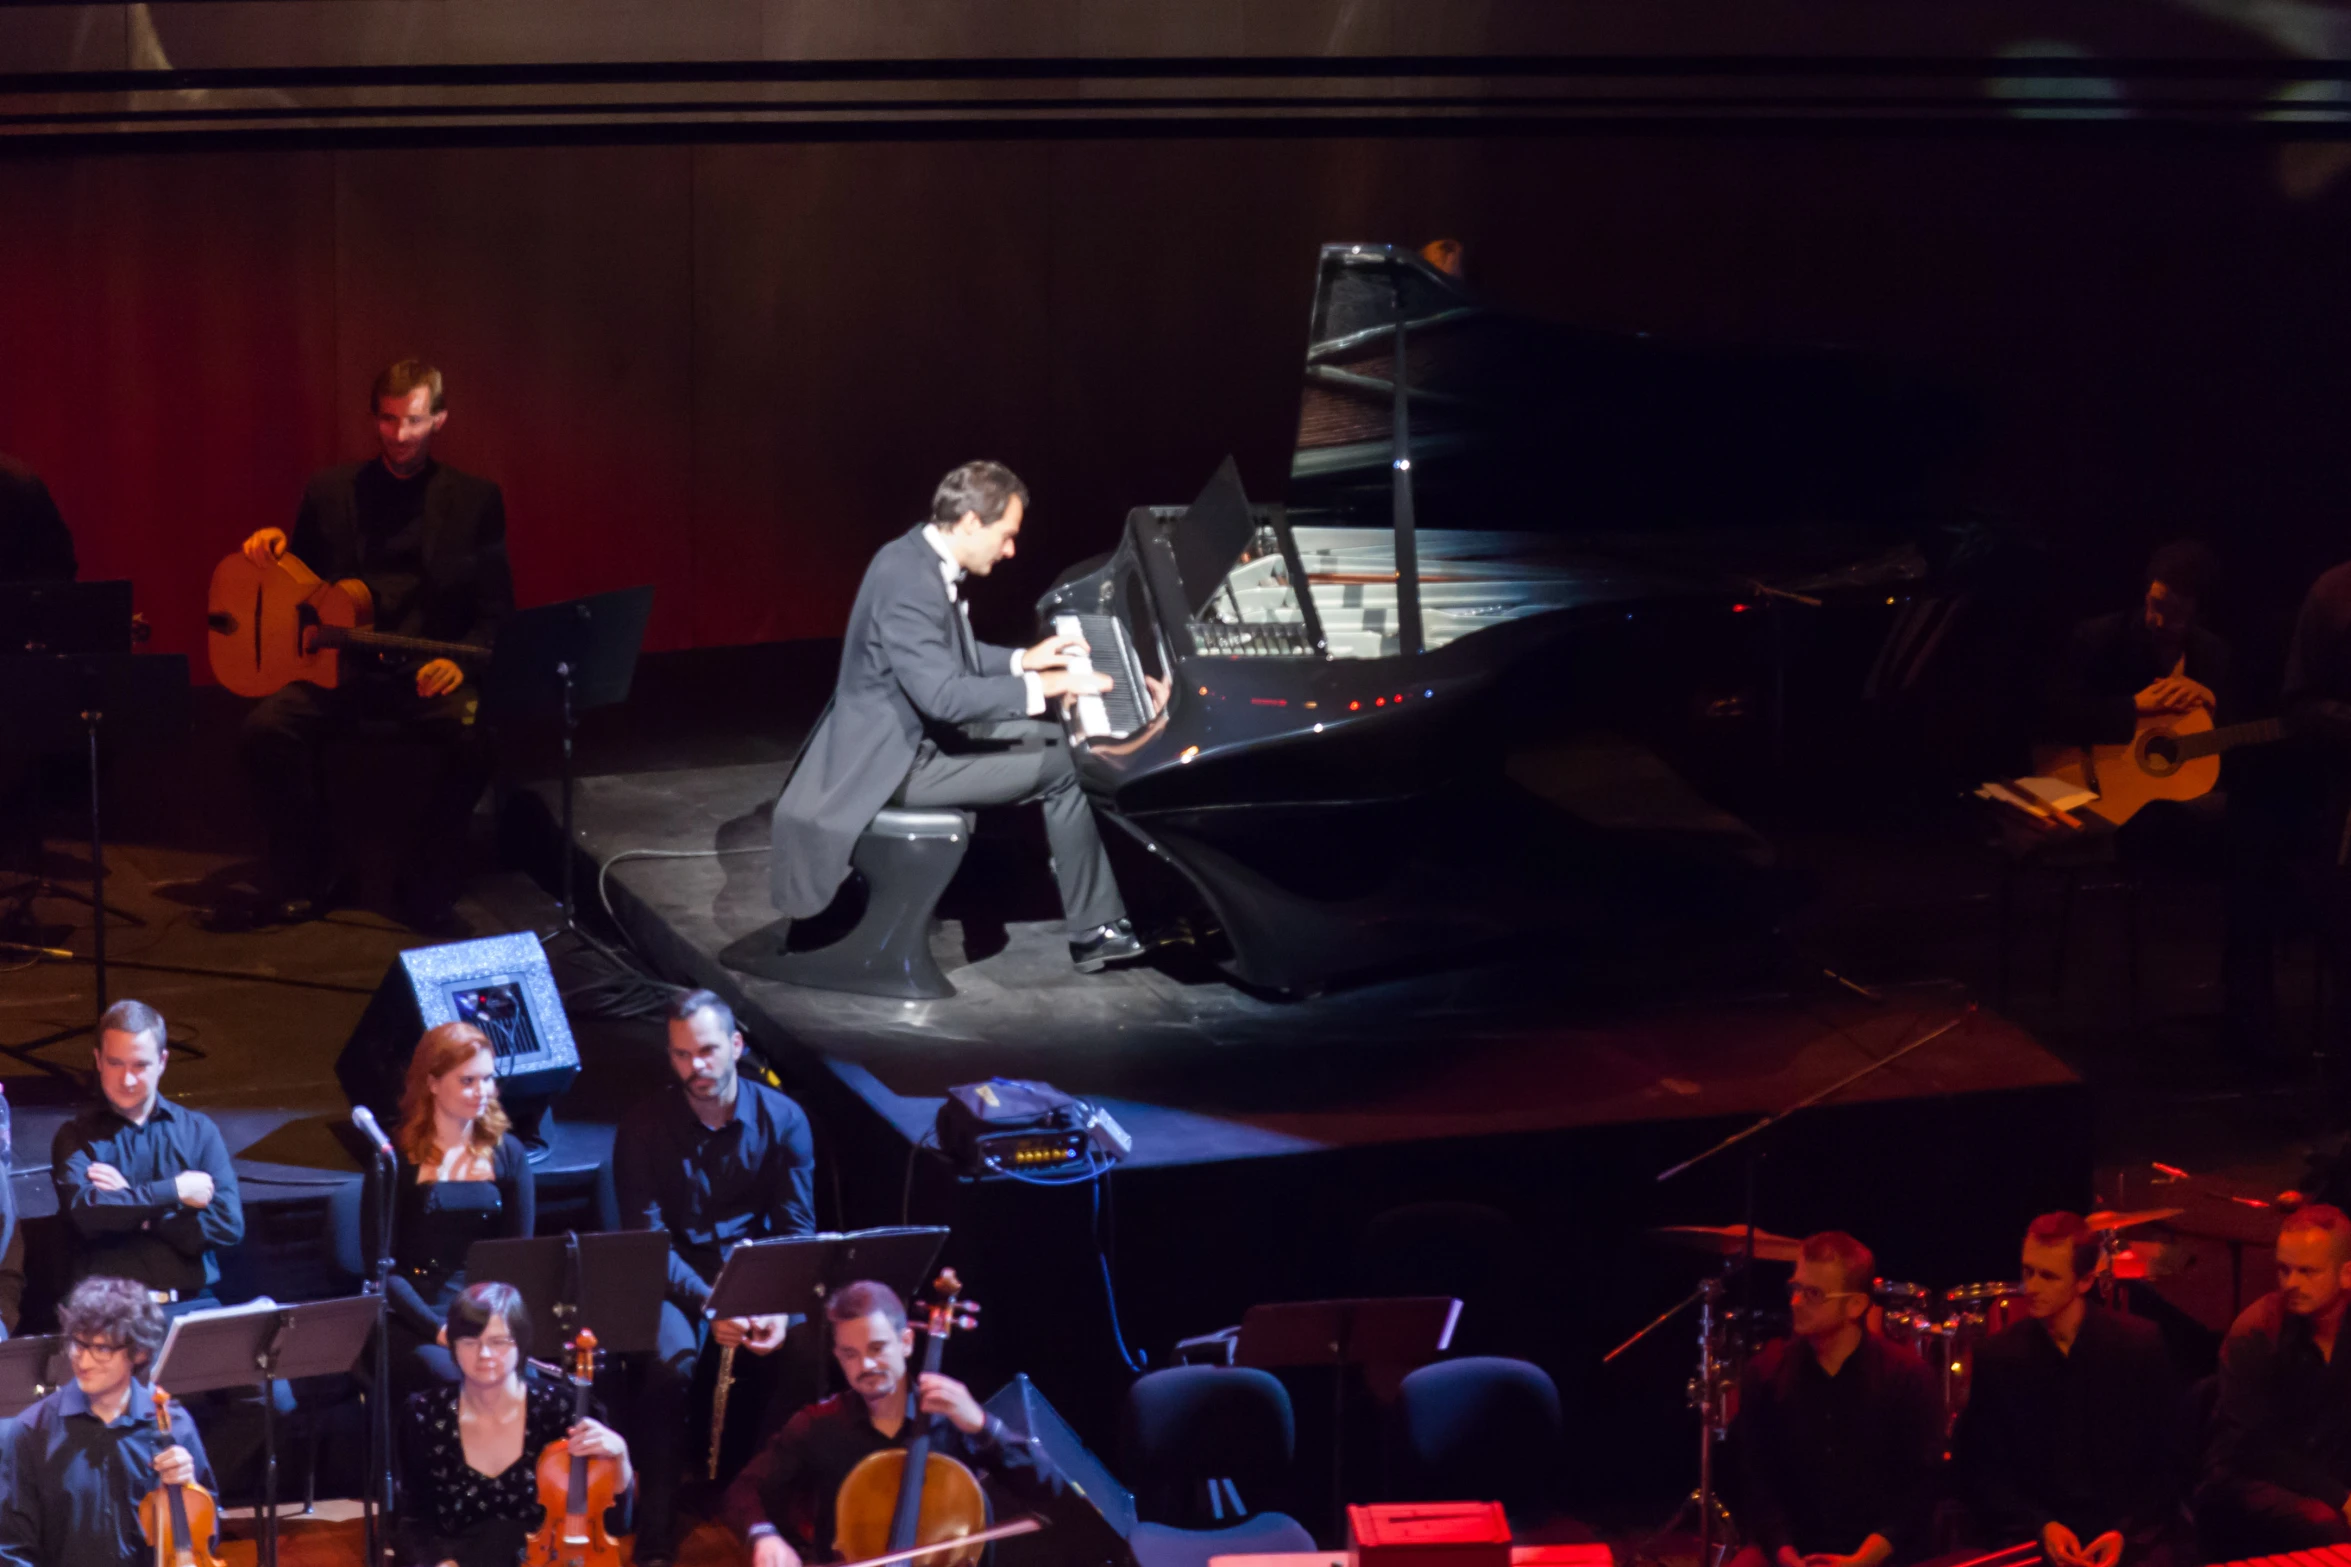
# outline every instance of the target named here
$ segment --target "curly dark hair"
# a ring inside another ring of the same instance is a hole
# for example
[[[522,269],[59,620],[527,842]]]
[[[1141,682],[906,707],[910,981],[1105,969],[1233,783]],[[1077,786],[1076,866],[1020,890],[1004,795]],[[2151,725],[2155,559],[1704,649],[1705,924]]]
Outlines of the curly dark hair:
[[[57,1310],[64,1334],[74,1338],[103,1340],[131,1348],[134,1368],[147,1365],[161,1347],[167,1330],[164,1314],[147,1288],[129,1279],[93,1275],[75,1286]]]

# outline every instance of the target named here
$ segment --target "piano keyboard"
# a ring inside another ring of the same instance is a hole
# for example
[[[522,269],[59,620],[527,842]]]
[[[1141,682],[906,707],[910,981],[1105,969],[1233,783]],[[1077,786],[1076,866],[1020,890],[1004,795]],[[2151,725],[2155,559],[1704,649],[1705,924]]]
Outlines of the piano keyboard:
[[[1091,672],[1099,660],[1114,684],[1110,692],[1079,697],[1075,705],[1075,726],[1082,739],[1120,739],[1139,730],[1147,722],[1136,657],[1122,621],[1110,615],[1060,614],[1053,621],[1057,636],[1082,635],[1095,656],[1070,660],[1072,671]]]
[[[2301,1551],[2244,1559],[2222,1567],[2351,1567],[2351,1546],[2332,1545]]]

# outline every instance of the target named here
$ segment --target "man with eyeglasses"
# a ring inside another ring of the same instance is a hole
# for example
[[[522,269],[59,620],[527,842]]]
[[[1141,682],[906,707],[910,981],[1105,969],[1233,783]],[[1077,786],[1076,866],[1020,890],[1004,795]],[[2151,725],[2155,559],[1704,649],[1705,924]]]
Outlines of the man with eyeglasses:
[[[1748,1543],[1733,1567],[1877,1567],[1916,1555],[1942,1445],[1935,1381],[1919,1357],[1864,1327],[1876,1266],[1870,1250],[1843,1232],[1823,1232],[1804,1241],[1789,1289],[1793,1334],[1763,1349],[1745,1368],[1735,1428],[1737,1517]]]
[[[216,1489],[201,1438],[184,1408],[171,1407],[169,1439],[158,1431],[149,1387],[139,1375],[164,1340],[163,1313],[136,1282],[117,1278],[92,1277],[75,1286],[59,1310],[74,1379],[0,1425],[0,1567],[117,1567],[153,1556],[140,1531],[138,1501],[159,1484],[191,1484]]]
[[[216,1124],[200,1111],[169,1102],[159,1092],[169,1061],[166,1021],[153,1007],[128,998],[111,1006],[101,1019],[94,1061],[103,1100],[61,1125],[52,1143],[52,1180],[72,1237],[74,1277],[101,1275],[131,1279],[151,1291],[170,1316],[217,1304],[218,1251],[237,1244],[244,1235],[240,1190],[232,1161]]]
[[[2152,1323],[2091,1303],[2099,1259],[2099,1237],[2077,1213],[2055,1212],[2034,1219],[2022,1242],[2023,1290],[2028,1316],[1988,1339],[1975,1353],[1969,1398],[1953,1440],[1963,1493],[1989,1548],[2036,1540],[2052,1567],[2148,1567],[2169,1560],[2169,1527],[2183,1487],[2170,1451],[2177,1424],[2177,1389],[2160,1333]]]

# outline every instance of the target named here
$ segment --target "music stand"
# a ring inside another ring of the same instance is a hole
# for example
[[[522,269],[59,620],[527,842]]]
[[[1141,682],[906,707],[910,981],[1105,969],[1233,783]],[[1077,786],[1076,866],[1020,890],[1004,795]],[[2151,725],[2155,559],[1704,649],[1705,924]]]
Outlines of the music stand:
[[[66,1028],[26,1043],[0,1046],[0,1053],[57,1075],[72,1075],[32,1054],[50,1044],[94,1031],[109,1004],[105,936],[109,911],[103,900],[105,872],[100,789],[101,732],[128,733],[153,741],[183,734],[191,724],[187,661],[183,655],[113,653],[9,657],[0,684],[0,730],[21,748],[37,752],[85,747],[90,797],[91,905],[93,909],[94,1006],[91,1025]],[[144,924],[136,915],[111,910],[134,924]]]
[[[945,1227],[894,1227],[739,1243],[725,1258],[704,1313],[712,1319],[770,1315],[817,1316],[831,1291],[864,1278],[885,1284],[909,1301],[919,1291],[951,1232]]]
[[[0,1419],[15,1416],[72,1378],[63,1335],[13,1338],[0,1343]]]
[[[184,1399],[189,1393],[258,1386],[262,1411],[265,1459],[258,1559],[262,1567],[275,1567],[277,1556],[277,1462],[273,1381],[346,1374],[354,1370],[380,1317],[381,1297],[363,1295],[296,1305],[281,1305],[264,1298],[243,1305],[188,1313],[174,1320],[150,1370],[150,1382]],[[389,1390],[378,1387],[376,1396],[385,1398]]]
[[[574,885],[574,744],[579,712],[624,701],[629,693],[655,590],[648,584],[517,612],[501,623],[489,669],[483,679],[482,714],[487,720],[555,716],[561,728],[560,810],[562,834],[561,894],[564,930],[577,930]]]
[[[464,1268],[469,1283],[500,1282],[518,1289],[529,1310],[534,1343],[562,1344],[583,1328],[594,1331],[599,1349],[616,1354],[654,1350],[657,1346],[661,1311],[666,1292],[670,1243],[667,1231],[650,1230],[479,1240],[469,1247]]]
[[[1316,1367],[1329,1369],[1332,1377],[1332,1528],[1343,1529],[1346,1518],[1343,1480],[1345,1443],[1344,1406],[1348,1367],[1413,1367],[1432,1361],[1448,1349],[1463,1303],[1451,1297],[1394,1297],[1253,1305],[1244,1315],[1235,1343],[1233,1364],[1266,1369]]]

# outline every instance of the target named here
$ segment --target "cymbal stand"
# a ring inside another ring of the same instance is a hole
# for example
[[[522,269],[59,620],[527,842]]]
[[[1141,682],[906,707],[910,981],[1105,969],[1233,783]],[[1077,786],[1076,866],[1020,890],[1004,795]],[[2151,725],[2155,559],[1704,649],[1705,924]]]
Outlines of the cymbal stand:
[[[1730,1420],[1730,1397],[1737,1373],[1726,1350],[1723,1306],[1727,1275],[1745,1270],[1746,1262],[1732,1258],[1723,1274],[1706,1278],[1692,1294],[1649,1323],[1603,1358],[1603,1365],[1615,1360],[1692,1304],[1698,1305],[1699,1370],[1686,1386],[1689,1405],[1700,1413],[1698,1486],[1634,1554],[1637,1560],[1653,1542],[1675,1531],[1685,1514],[1695,1510],[1699,1533],[1698,1567],[1714,1567],[1736,1536],[1735,1520],[1717,1495],[1714,1470],[1717,1445],[1727,1436]]]

